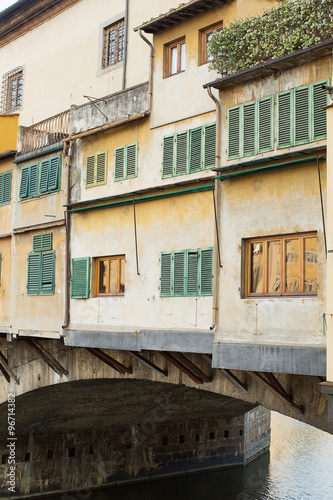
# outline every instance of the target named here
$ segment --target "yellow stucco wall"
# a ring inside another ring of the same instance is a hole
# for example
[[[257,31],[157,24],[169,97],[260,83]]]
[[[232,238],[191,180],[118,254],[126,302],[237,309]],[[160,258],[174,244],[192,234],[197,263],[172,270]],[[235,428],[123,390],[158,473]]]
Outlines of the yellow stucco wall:
[[[14,114],[12,115],[0,115],[0,153],[10,150],[16,150],[17,141],[17,137],[18,119],[19,115]]]

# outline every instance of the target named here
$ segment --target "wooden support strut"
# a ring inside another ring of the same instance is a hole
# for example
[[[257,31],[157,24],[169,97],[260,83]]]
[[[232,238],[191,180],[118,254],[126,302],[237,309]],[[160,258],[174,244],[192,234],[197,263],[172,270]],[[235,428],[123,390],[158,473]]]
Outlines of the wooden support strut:
[[[7,373],[9,377],[9,381],[7,378],[5,374],[4,375],[8,382],[10,381],[10,377],[12,377],[19,386],[19,381],[18,379],[11,368],[9,367],[8,363],[8,359],[4,356],[2,352],[0,350],[0,364],[4,369]]]
[[[49,366],[60,376],[64,375],[68,376],[68,372],[56,359],[53,355],[42,346],[42,344],[35,339],[29,338],[22,338],[23,341],[32,348],[45,363]]]
[[[292,400],[292,399],[287,393],[283,387],[277,379],[272,373],[265,373],[266,377],[265,379],[264,374],[257,372],[253,372],[247,371],[246,373],[250,376],[255,380],[261,384],[280,400],[303,415],[304,410]]]
[[[151,368],[160,374],[166,377],[168,376],[168,372],[167,371],[162,369],[140,354],[138,352],[134,351],[129,351],[130,354],[139,361],[145,365]]]
[[[177,352],[172,352],[171,354],[190,370],[201,379],[205,382],[207,383],[212,382],[212,377],[207,376],[204,372],[187,358],[181,353]]]
[[[1,362],[0,363],[0,370],[3,374],[8,383],[10,383],[10,377],[8,373],[5,369]]]
[[[127,367],[98,348],[88,348],[87,346],[86,350],[87,350],[93,355],[106,364],[120,373],[125,374],[125,373],[130,374],[132,374],[132,369]]]
[[[218,368],[218,372],[219,370],[225,378],[237,389],[242,392],[247,392],[247,384],[237,377],[231,370]],[[211,355],[206,354],[202,354],[202,356],[210,365],[212,361],[212,359]]]
[[[159,351],[160,354],[172,364],[178,368],[178,369],[184,373],[192,380],[197,383],[202,385],[204,382],[203,378],[199,376],[181,361],[179,357],[175,357],[174,355],[175,353],[163,351]]]

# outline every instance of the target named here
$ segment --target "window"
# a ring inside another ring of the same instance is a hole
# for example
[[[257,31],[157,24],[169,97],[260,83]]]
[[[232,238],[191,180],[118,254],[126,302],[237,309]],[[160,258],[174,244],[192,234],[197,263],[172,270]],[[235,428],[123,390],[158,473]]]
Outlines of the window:
[[[207,51],[208,43],[211,39],[213,35],[221,31],[223,27],[223,25],[222,21],[201,31],[201,64],[204,64],[212,60],[212,57],[208,56]]]
[[[204,169],[213,168],[215,164],[216,125],[215,123],[203,126],[183,132],[177,133],[164,137],[163,142],[163,156],[162,177],[169,177],[197,172]]]
[[[166,77],[174,75],[185,71],[185,38],[181,39],[166,46]]]
[[[138,150],[138,144],[134,143],[115,149],[115,155],[114,153],[115,160],[114,179],[115,181],[127,179],[132,178],[137,176]]]
[[[125,255],[121,255],[117,256],[100,257],[95,259],[95,296],[118,295],[123,295],[125,291]]]
[[[12,175],[12,171],[8,171],[1,174],[0,175],[0,206],[2,206],[10,204],[11,198],[11,191]]]
[[[86,187],[91,187],[107,183],[106,182],[107,166],[107,152],[103,152],[97,154],[88,156],[86,160]]]
[[[213,248],[203,248],[205,249],[186,250],[166,252],[162,252],[160,260],[161,264],[160,289],[160,297],[183,296],[204,296],[213,295]]]
[[[300,234],[250,239],[246,241],[245,247],[246,257],[245,296],[260,296],[267,295],[271,296],[296,295],[304,294],[313,295],[317,294],[317,269],[318,263],[317,232]]]
[[[22,102],[23,76],[23,67],[18,67],[13,70],[3,75],[2,92],[2,113],[10,113],[15,111],[21,106]]]
[[[22,168],[21,173],[21,178],[19,196],[22,199],[34,197],[41,195],[50,193],[59,190],[60,184],[60,156],[50,158]]]
[[[55,251],[52,250],[52,233],[44,233],[46,234],[35,235],[33,238],[33,251],[28,256],[28,270],[27,291],[28,295],[54,294],[55,255]]]
[[[71,279],[71,298],[89,298],[90,284],[90,257],[86,257],[82,258],[72,258]]]
[[[105,68],[112,66],[120,62],[124,59],[124,36],[125,32],[124,27],[124,18],[104,28],[103,37],[104,35],[103,48],[103,60],[102,67]]]

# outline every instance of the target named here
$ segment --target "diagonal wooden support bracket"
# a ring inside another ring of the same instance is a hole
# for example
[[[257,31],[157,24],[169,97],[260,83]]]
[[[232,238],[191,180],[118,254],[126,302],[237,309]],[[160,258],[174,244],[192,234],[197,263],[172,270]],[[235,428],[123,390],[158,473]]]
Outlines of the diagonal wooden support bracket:
[[[11,368],[9,367],[8,363],[8,359],[4,356],[2,352],[0,350],[0,368],[8,382],[10,381],[10,377],[12,377],[19,386],[19,381],[18,379]],[[5,373],[6,371],[9,378],[9,381],[4,372],[5,370]],[[4,371],[1,368],[1,365],[4,370]]]
[[[231,370],[227,369],[225,369],[217,368],[228,381],[237,389],[242,392],[247,392],[247,384],[237,377]],[[202,356],[211,366],[212,360],[212,356],[208,354],[202,354]]]
[[[184,373],[192,380],[197,383],[202,385],[206,381],[211,381],[211,379],[206,375],[195,365],[184,356],[182,354],[173,352],[159,351],[160,356],[161,355],[180,370]]]
[[[22,338],[23,341],[32,348],[45,363],[49,366],[60,376],[64,375],[68,377],[68,372],[56,359],[50,352],[46,350],[42,344],[35,339],[29,338]]]
[[[261,384],[279,399],[286,404],[300,413],[303,414],[304,410],[292,400],[292,399],[287,393],[283,387],[277,379],[272,373],[267,373],[263,374],[258,372],[249,372],[245,372],[255,380]]]
[[[154,370],[158,373],[166,377],[168,376],[168,372],[167,371],[162,369],[140,354],[138,352],[134,351],[129,351],[130,354],[136,359],[143,364]]]
[[[9,374],[4,367],[0,361],[0,370],[4,376],[8,383],[10,383],[10,376]]]
[[[98,348],[88,348],[87,346],[86,350],[87,350],[93,355],[118,372],[123,374],[127,373],[128,374],[132,374],[132,369],[127,367]]]
[[[172,352],[171,354],[187,368],[193,373],[205,382],[209,384],[212,380],[212,377],[207,376],[203,371],[187,358],[181,353],[177,352]]]

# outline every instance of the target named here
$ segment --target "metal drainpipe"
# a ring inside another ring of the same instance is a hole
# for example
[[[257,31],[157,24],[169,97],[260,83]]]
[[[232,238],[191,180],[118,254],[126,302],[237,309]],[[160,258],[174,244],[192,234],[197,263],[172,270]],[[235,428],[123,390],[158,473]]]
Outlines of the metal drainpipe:
[[[124,54],[123,69],[122,86],[122,90],[125,90],[126,86],[126,76],[127,56],[127,48],[128,28],[128,6],[129,0],[126,0],[125,5],[125,16],[124,37]]]
[[[69,310],[70,300],[70,288],[69,284],[70,280],[70,213],[68,208],[70,201],[70,172],[72,149],[72,142],[70,139],[66,155],[66,142],[64,145],[64,150],[63,154],[67,157],[67,167],[66,190],[66,200],[65,223],[66,238],[65,247],[65,305],[64,324],[62,325],[62,329],[66,329],[68,327],[70,320],[70,314]]]
[[[150,47],[150,56],[149,75],[148,96],[148,107],[149,111],[151,109],[152,95],[152,77],[153,73],[154,53],[154,47],[152,43],[143,35],[141,29],[137,29],[134,31],[139,31],[139,35]]]
[[[218,325],[218,315],[219,293],[220,258],[219,252],[220,250],[218,228],[219,230],[219,222],[214,227],[214,279],[213,300],[212,321],[211,330],[216,330]],[[212,93],[211,87],[207,87],[208,94],[214,102],[216,106],[216,144],[215,167],[219,169],[221,160],[220,153],[220,105],[219,101]],[[219,213],[220,215],[221,193],[221,185],[219,180],[215,179],[213,196],[215,196],[215,203],[217,214],[217,220],[220,220]]]

